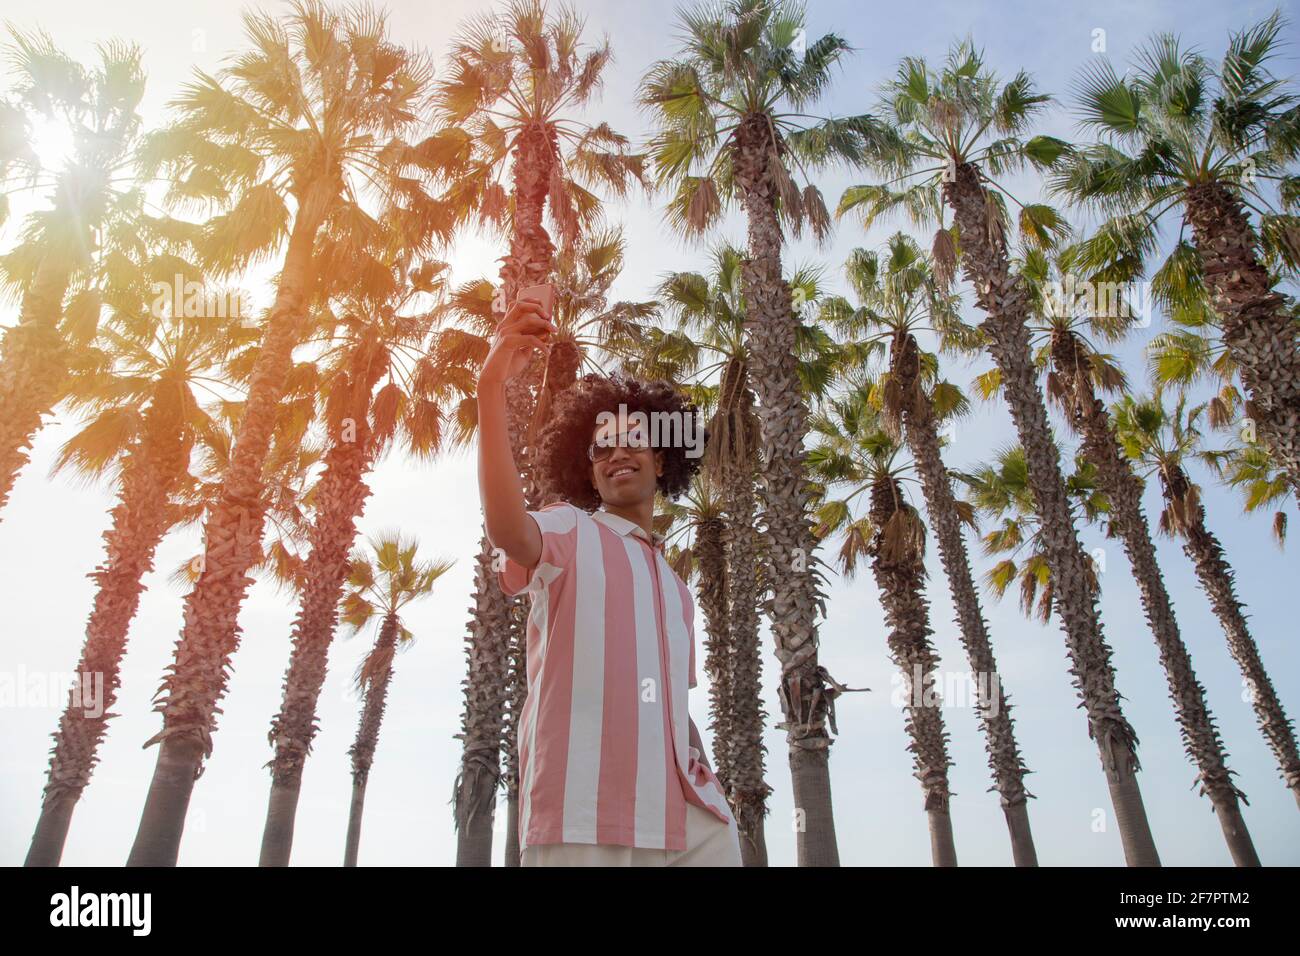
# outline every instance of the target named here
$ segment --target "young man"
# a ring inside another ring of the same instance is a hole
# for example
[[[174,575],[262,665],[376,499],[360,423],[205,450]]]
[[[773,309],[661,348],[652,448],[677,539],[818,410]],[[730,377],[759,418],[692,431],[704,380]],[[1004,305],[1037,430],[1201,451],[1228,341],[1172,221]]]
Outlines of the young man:
[[[741,866],[737,826],[687,708],[687,689],[696,685],[691,592],[666,562],[651,523],[656,489],[673,498],[685,490],[700,461],[684,447],[649,447],[656,431],[639,428],[633,412],[693,415],[695,411],[667,384],[586,376],[567,391],[554,407],[535,462],[540,485],[563,501],[528,512],[507,434],[505,383],[526,368],[535,349],[545,350],[554,327],[538,304],[520,299],[499,326],[478,382],[479,480],[488,538],[505,559],[498,576],[505,594],[529,593],[531,609],[527,625],[527,702],[519,722],[521,865]]]

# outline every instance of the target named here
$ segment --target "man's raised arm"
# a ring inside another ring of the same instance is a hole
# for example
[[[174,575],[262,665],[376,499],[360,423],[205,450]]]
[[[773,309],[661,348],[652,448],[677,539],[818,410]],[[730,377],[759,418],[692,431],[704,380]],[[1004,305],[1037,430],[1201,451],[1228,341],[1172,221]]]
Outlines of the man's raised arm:
[[[480,375],[477,388],[479,457],[479,483],[487,536],[494,547],[500,548],[512,560],[528,570],[535,566],[541,554],[541,534],[536,522],[527,515],[521,481],[509,441],[507,422],[506,383],[526,368],[534,349],[546,350],[548,337],[555,327],[544,315],[540,304],[527,300],[517,300],[500,323]]]

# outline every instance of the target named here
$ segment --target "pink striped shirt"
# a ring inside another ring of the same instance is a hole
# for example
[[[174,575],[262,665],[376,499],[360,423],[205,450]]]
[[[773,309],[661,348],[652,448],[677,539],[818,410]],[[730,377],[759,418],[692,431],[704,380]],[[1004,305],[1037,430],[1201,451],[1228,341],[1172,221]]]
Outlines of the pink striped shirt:
[[[524,567],[508,559],[498,576],[505,594],[530,593],[530,612],[527,624],[527,701],[519,722],[520,847],[553,843],[608,844],[670,850],[685,850],[686,803],[696,804],[727,824],[733,819],[717,778],[696,761],[697,751],[689,745],[688,688],[696,686],[692,595],[664,558],[659,535],[652,543],[641,526],[604,510],[588,513],[568,503],[558,503],[530,513],[542,532],[541,556],[530,578]]]

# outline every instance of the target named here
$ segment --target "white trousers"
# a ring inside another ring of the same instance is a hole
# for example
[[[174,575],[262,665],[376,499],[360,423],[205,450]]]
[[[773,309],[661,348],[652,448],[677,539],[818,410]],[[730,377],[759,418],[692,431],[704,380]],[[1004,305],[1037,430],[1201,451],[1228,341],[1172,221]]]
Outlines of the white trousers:
[[[668,850],[609,845],[563,843],[528,846],[521,852],[521,866],[593,866],[597,867],[662,866],[739,867],[741,863],[738,830],[733,817],[726,826],[710,812],[688,803],[686,807],[686,850]]]

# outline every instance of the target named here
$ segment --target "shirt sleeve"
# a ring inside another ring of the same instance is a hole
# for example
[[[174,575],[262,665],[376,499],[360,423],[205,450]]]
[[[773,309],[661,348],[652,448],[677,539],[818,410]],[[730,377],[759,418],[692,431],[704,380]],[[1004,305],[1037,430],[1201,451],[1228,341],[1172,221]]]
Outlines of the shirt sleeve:
[[[560,502],[548,506],[538,511],[528,511],[528,515],[537,525],[541,533],[542,545],[537,565],[530,571],[504,554],[500,554],[497,564],[497,577],[503,592],[508,596],[515,596],[529,589],[539,568],[546,564],[562,572],[572,563],[575,552],[576,532],[576,509],[568,503]]]

